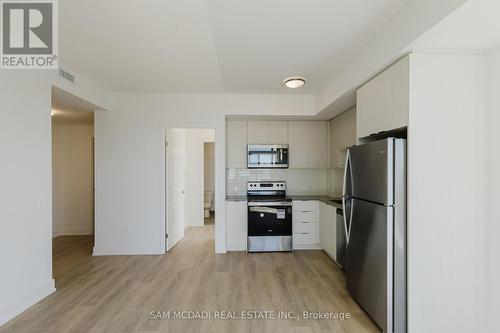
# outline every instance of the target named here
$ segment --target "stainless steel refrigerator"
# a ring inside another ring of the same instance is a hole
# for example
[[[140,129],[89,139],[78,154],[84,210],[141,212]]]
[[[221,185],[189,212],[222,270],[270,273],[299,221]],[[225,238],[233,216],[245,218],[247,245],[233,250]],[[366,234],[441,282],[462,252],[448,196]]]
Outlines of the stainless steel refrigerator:
[[[402,139],[389,138],[383,140],[348,148],[345,168],[343,202],[347,247],[345,268],[347,288],[352,296],[384,332],[406,333],[406,171],[406,140]]]

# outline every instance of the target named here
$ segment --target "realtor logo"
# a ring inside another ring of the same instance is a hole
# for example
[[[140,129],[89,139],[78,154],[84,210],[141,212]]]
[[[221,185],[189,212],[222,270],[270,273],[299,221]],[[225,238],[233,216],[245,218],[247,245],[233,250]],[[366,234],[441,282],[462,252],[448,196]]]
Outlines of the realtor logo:
[[[0,68],[5,69],[54,69],[58,68],[57,55],[57,2],[54,0],[36,1],[10,1],[4,0],[0,1],[1,32]]]

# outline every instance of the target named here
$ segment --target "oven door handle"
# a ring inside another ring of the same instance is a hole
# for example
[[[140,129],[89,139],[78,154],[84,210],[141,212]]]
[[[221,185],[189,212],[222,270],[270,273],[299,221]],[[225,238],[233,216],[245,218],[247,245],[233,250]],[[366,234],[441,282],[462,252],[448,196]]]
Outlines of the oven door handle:
[[[280,209],[268,207],[250,207],[249,210],[250,212],[261,213],[273,214],[277,215],[279,210]]]
[[[288,207],[292,206],[292,203],[290,202],[250,202],[252,201],[248,202],[248,206],[251,207]]]

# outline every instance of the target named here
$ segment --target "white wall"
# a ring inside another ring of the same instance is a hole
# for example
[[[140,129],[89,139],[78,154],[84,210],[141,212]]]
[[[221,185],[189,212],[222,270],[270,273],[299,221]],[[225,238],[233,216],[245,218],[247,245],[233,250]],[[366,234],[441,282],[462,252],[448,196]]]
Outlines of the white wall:
[[[487,58],[487,104],[486,127],[486,135],[485,146],[487,151],[485,164],[487,179],[486,193],[487,197],[486,206],[486,219],[487,223],[485,232],[486,268],[486,278],[485,285],[487,286],[486,299],[486,312],[487,310],[486,332],[497,332],[500,325],[500,316],[498,316],[498,308],[500,297],[500,261],[499,257],[500,251],[500,211],[498,207],[498,203],[500,184],[500,141],[499,137],[500,113],[500,47],[490,53]]]
[[[52,191],[53,237],[61,235],[84,235],[93,233],[93,223],[92,154],[93,125],[73,125],[52,124]]]
[[[204,196],[204,173],[205,175],[204,146],[204,142],[215,142],[215,129],[186,129],[186,172],[187,176],[186,201],[185,224],[187,226],[203,226],[204,222],[203,212]]]
[[[485,76],[484,57],[479,55],[420,55],[411,56],[410,85],[410,112],[408,132],[408,318],[409,332],[481,332],[484,315],[484,254],[485,186],[486,180],[484,166],[485,157],[484,140]]]
[[[165,247],[164,230],[164,134],[166,128],[216,128],[216,176],[216,211],[225,212],[225,114],[258,115],[313,115],[315,107],[314,98],[310,96],[238,95],[176,95],[154,94],[112,94],[112,110],[95,114],[95,167],[96,185],[96,242],[94,250],[95,256],[104,253],[128,254],[163,253]],[[216,252],[226,252],[225,214],[218,214],[216,218],[215,231]]]
[[[3,268],[0,278],[0,325],[24,310],[55,290],[52,275],[52,212],[51,135],[51,85],[57,86],[96,104],[107,104],[107,99],[103,89],[81,77],[76,72],[77,84],[72,84],[59,78],[56,71],[0,71],[0,151],[1,157],[0,172],[0,262]]]

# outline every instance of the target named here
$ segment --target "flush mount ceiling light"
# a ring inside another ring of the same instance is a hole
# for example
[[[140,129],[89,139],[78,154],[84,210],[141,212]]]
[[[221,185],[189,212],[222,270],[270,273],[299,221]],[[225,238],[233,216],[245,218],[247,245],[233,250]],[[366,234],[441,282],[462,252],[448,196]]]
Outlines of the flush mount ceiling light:
[[[283,82],[285,86],[292,89],[301,87],[304,85],[305,85],[306,80],[302,77],[292,77],[285,79]]]

